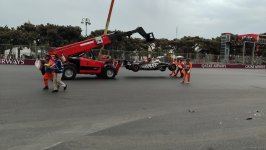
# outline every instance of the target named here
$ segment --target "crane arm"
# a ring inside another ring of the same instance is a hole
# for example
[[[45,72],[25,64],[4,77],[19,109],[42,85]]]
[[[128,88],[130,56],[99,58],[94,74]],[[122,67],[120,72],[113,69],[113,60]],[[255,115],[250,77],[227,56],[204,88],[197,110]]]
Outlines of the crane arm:
[[[115,32],[107,35],[103,35],[98,37],[92,38],[79,42],[61,47],[56,48],[49,52],[50,55],[52,55],[56,54],[60,57],[65,56],[63,57],[67,58],[70,56],[76,56],[82,53],[90,52],[91,50],[100,46],[107,45],[112,43],[112,41],[119,40],[123,39],[125,37],[129,37],[133,34],[135,33],[139,33],[142,37],[146,39],[146,42],[151,42],[155,40],[153,33],[146,33],[142,27],[139,27],[134,30],[129,31],[125,32]]]

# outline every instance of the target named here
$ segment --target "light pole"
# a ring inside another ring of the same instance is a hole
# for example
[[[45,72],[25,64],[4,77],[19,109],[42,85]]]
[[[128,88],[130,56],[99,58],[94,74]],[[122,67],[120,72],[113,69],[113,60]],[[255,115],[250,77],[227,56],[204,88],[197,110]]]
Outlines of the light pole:
[[[85,24],[86,28],[86,34],[85,34],[87,38],[87,25],[91,25],[90,19],[88,18],[82,18],[81,24]]]
[[[35,57],[36,60],[38,54],[36,53],[38,53],[37,48],[37,41],[35,39],[33,42],[35,54],[34,58]]]

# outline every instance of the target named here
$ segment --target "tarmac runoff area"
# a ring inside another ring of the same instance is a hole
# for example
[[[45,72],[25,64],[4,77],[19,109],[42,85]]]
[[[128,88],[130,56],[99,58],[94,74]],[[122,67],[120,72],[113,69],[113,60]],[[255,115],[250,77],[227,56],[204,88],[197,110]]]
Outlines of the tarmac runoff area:
[[[41,74],[32,66],[22,66],[0,65],[0,150],[144,150],[261,150],[266,149],[266,70],[216,69],[192,69],[192,84],[181,84],[180,79],[168,77],[169,72],[149,71],[132,72],[122,68],[115,80],[101,80],[92,76],[82,75],[73,81],[65,81],[69,86],[66,92],[53,93],[42,90],[43,84]]]

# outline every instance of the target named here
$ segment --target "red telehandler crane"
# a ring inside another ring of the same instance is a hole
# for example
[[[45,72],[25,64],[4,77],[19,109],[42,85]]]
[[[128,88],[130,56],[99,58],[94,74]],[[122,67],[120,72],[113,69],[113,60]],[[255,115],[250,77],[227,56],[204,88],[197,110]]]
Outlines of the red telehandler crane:
[[[50,55],[58,54],[59,58],[65,58],[64,65],[63,79],[71,80],[75,79],[77,74],[87,74],[96,75],[101,78],[112,79],[118,74],[119,69],[121,65],[121,62],[115,64],[110,61],[96,60],[92,52],[92,49],[98,48],[111,43],[116,40],[121,40],[126,37],[130,37],[133,33],[138,33],[147,40],[145,42],[150,42],[154,41],[154,37],[153,33],[146,33],[142,27],[139,27],[134,30],[129,31],[125,32],[116,32],[109,34],[105,34],[101,36],[93,38],[61,47],[56,48],[49,52],[49,56]]]

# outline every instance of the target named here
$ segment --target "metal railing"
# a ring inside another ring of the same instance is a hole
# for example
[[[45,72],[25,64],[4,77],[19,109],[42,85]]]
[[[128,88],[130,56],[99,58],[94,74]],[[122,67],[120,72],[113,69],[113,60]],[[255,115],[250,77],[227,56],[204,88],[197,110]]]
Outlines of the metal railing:
[[[232,64],[252,64],[257,65],[266,64],[266,58],[261,56],[257,56],[251,57],[253,56],[233,55],[229,55],[226,59],[224,56],[218,55],[209,54],[195,53],[177,53],[171,54],[169,53],[165,53],[161,51],[135,51],[113,50],[102,50],[102,54],[108,55],[115,59],[135,61],[142,61],[148,58],[148,57],[153,59],[154,60],[159,60],[164,62],[168,62],[172,61],[173,57],[179,56],[183,56],[185,58],[190,58],[193,63],[200,63],[200,64],[204,63],[208,64],[209,63]],[[6,58],[17,59],[34,59],[38,57],[42,57],[49,51],[53,49],[52,47],[45,46],[23,45],[10,45],[6,44],[4,45],[0,45],[0,59]],[[93,52],[94,56],[98,56],[100,50],[99,49],[95,49],[91,52]]]

